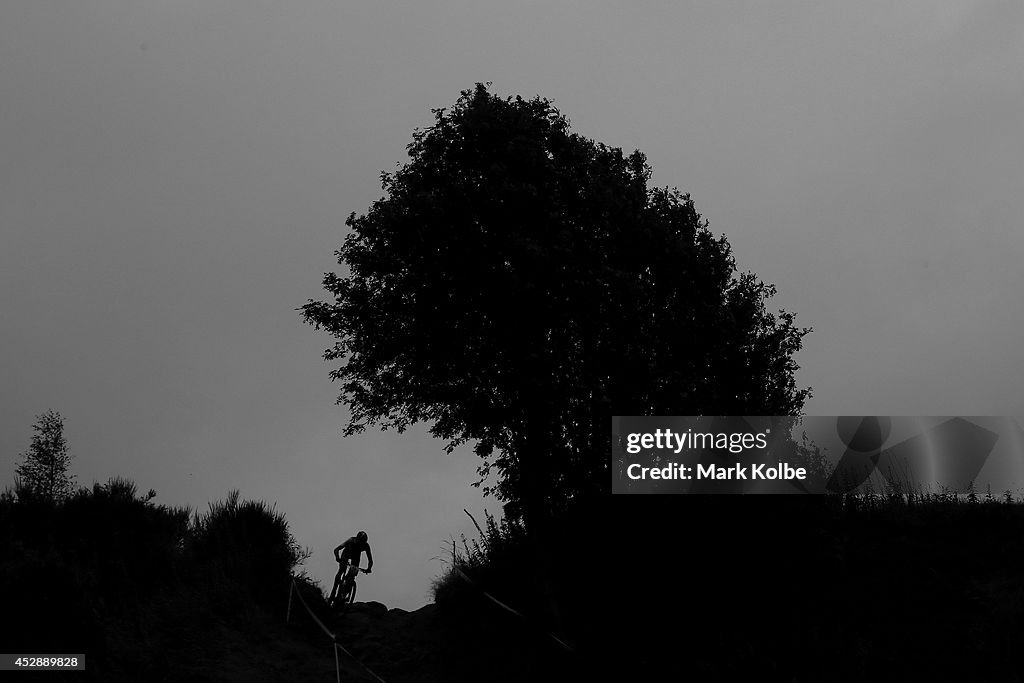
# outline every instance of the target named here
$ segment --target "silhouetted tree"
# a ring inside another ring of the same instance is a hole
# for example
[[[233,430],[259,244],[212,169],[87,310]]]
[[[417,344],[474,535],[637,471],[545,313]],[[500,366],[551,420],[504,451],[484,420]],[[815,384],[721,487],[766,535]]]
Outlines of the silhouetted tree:
[[[576,495],[610,489],[610,417],[614,414],[706,414],[797,415],[810,391],[795,386],[793,357],[808,330],[795,327],[793,313],[769,314],[764,303],[776,290],[750,273],[737,274],[729,242],[711,233],[688,196],[674,189],[648,187],[651,170],[640,151],[629,154],[570,132],[568,120],[546,99],[499,98],[480,84],[462,93],[453,110],[437,109],[433,126],[413,133],[409,164],[381,176],[384,195],[363,215],[351,214],[345,223],[352,229],[336,256],[348,274],[326,274],[323,283],[333,301],[310,301],[301,309],[306,321],[333,334],[338,342],[324,354],[327,361],[345,361],[330,374],[342,383],[339,400],[352,408],[346,435],[372,424],[401,430],[421,420],[432,423],[431,434],[448,441],[447,450],[472,440],[481,459],[481,482],[496,472],[498,481],[484,490],[511,504],[505,510],[537,518]]]
[[[63,417],[52,409],[37,417],[37,422],[33,427],[34,432],[28,452],[23,454],[24,460],[16,469],[16,476],[20,479],[19,490],[39,499],[52,502],[62,500],[72,493],[74,478],[69,472],[69,468],[71,459],[64,434]]]

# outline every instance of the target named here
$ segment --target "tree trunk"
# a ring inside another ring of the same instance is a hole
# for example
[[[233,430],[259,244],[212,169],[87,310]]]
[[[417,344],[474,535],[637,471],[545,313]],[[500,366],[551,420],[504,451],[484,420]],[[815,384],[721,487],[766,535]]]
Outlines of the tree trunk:
[[[548,501],[547,475],[552,454],[550,435],[547,416],[541,408],[542,402],[528,404],[539,408],[527,417],[526,434],[518,455],[522,493],[523,512],[531,554],[534,559],[532,563],[534,578],[540,590],[550,624],[555,632],[560,636],[564,634],[563,623],[558,597],[551,576],[553,567],[552,538],[551,534],[553,519]]]

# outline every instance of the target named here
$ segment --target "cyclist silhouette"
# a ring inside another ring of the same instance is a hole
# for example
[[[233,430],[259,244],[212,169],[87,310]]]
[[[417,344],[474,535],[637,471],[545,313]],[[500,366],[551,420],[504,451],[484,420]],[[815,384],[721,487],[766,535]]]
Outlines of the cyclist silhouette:
[[[329,601],[332,605],[342,584],[346,571],[350,565],[358,567],[360,562],[362,552],[366,552],[368,563],[365,573],[371,573],[373,564],[372,552],[368,543],[368,537],[365,531],[359,531],[356,536],[347,539],[334,549],[334,554],[339,567],[331,593]]]

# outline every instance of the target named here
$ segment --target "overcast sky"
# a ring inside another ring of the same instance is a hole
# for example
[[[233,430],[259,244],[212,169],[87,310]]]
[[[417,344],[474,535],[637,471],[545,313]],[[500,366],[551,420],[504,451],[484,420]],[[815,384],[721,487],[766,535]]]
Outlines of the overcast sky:
[[[882,2],[442,2],[53,2],[27,0],[0,3],[0,483],[9,482],[37,415],[50,407],[63,413],[80,483],[123,475],[159,492],[158,502],[204,507],[231,489],[278,504],[301,542],[314,548],[310,571],[330,585],[333,545],[363,527],[369,532],[379,571],[361,581],[361,597],[408,609],[424,604],[446,538],[469,528],[462,508],[482,510],[471,452],[446,457],[424,431],[342,438],[346,414],[320,354],[332,341],[303,324],[295,308],[319,295],[351,211],[362,212],[380,195],[379,174],[402,162],[412,131],[478,81],[493,81],[494,92],[551,97],[581,134],[649,156],[656,185],[678,186],[734,247],[739,264],[780,287],[776,302],[815,330],[799,355],[801,384],[814,386],[811,414],[1024,414],[1022,273],[1024,161],[1024,4],[1015,1],[889,0]]]

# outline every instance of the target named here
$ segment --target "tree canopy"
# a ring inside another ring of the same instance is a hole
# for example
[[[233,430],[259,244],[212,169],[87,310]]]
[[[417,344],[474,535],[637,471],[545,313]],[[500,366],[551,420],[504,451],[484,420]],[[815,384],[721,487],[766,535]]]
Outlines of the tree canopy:
[[[301,308],[305,320],[337,337],[324,359],[342,362],[330,375],[341,383],[340,401],[352,409],[347,435],[373,424],[400,430],[424,420],[450,450],[469,441],[483,460],[479,471],[487,492],[510,504],[507,510],[539,514],[580,494],[609,491],[611,415],[675,414],[791,415],[799,412],[810,391],[796,387],[794,355],[809,330],[796,327],[792,312],[769,313],[765,303],[776,291],[751,273],[738,273],[727,238],[714,236],[687,193],[650,186],[651,168],[639,150],[630,154],[571,132],[568,119],[546,98],[499,97],[480,84],[463,92],[453,108],[434,110],[434,125],[414,132],[406,165],[381,176],[385,195],[361,215],[351,214],[345,223],[351,229],[336,257],[347,273],[324,275],[329,301],[310,301]]]

